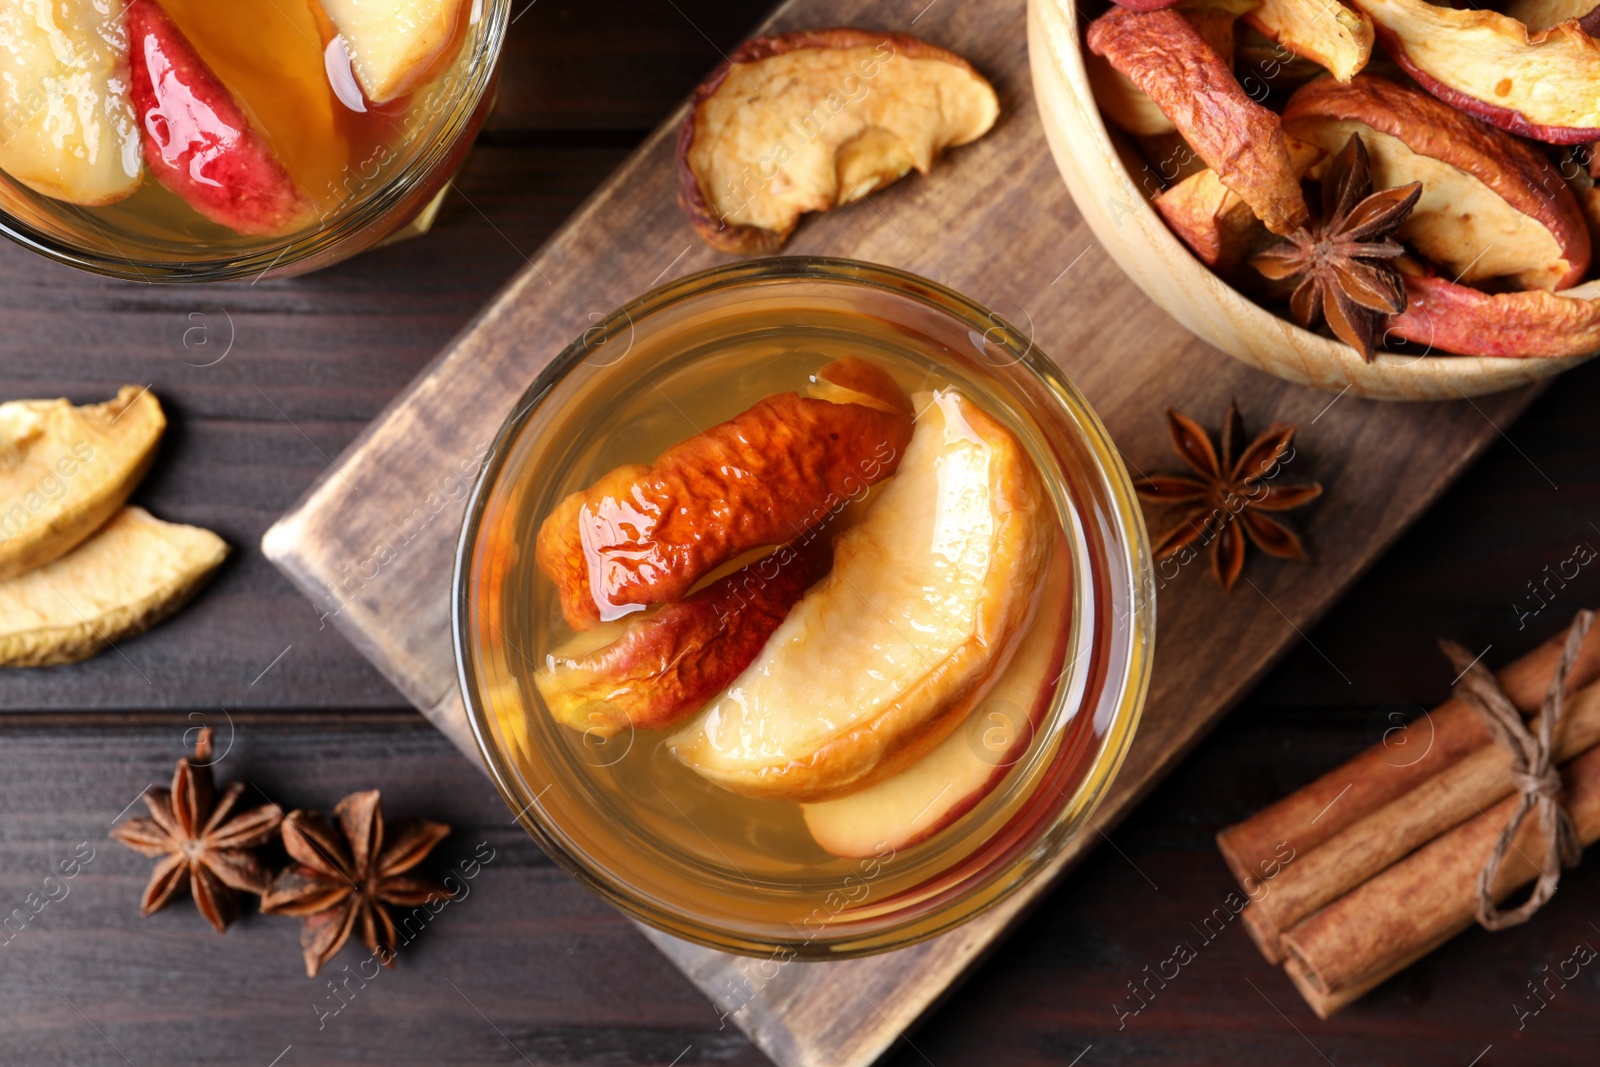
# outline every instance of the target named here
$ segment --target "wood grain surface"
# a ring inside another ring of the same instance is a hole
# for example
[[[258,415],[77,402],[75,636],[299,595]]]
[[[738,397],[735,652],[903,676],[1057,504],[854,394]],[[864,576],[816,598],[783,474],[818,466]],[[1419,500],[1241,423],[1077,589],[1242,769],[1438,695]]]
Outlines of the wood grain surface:
[[[511,825],[493,789],[282,579],[254,548],[262,532],[430,359],[761,13],[729,0],[538,2],[514,26],[499,111],[431,236],[306,279],[206,289],[204,299],[82,276],[0,245],[0,398],[52,395],[102,399],[126,381],[153,381],[175,423],[156,470],[138,498],[161,514],[219,527],[239,551],[217,583],[180,619],[121,647],[129,663],[110,655],[74,668],[0,674],[0,910],[11,914],[79,841],[94,842],[98,855],[71,888],[0,947],[0,1063],[30,1067],[123,1065],[476,1064],[758,1064],[766,1059],[624,920],[561,874]],[[1520,1031],[1512,1005],[1531,1004],[1526,986],[1589,940],[1600,869],[1591,857],[1533,924],[1499,935],[1469,933],[1329,1023],[1318,1023],[1234,929],[1121,1030],[1113,1006],[1233,889],[1210,836],[1376,740],[1390,720],[1443,697],[1450,678],[1432,643],[1442,633],[1509,659],[1557,627],[1578,603],[1600,604],[1600,578],[1587,570],[1522,629],[1515,608],[1536,606],[1527,589],[1586,539],[1600,546],[1600,476],[1594,431],[1600,369],[1568,375],[1515,425],[1493,411],[1506,435],[1316,626],[1288,636],[1295,650],[1147,801],[1079,868],[889,1057],[894,1064],[1439,1064],[1585,1063],[1600,1032],[1600,984],[1590,967]],[[440,816],[458,828],[440,852],[440,871],[487,840],[498,852],[464,903],[446,910],[400,961],[319,1030],[315,1004],[330,992],[301,973],[294,923],[251,916],[220,939],[185,902],[147,921],[136,916],[148,862],[104,840],[105,829],[146,784],[167,778],[187,728],[203,720],[235,738],[219,773],[252,782],[283,802],[325,807],[350,790],[381,787],[390,813]],[[1197,413],[1232,390],[1228,361],[1192,345],[1143,300],[1128,297],[1117,346],[1081,351],[1070,328],[1049,349],[1073,369],[1151,344],[1225,377],[1196,393]],[[184,345],[185,331],[202,324],[214,344],[227,312],[237,326],[235,348],[220,364]],[[1173,584],[1163,610],[1191,597],[1228,612],[1197,566]],[[1316,478],[1338,483],[1349,460],[1330,442],[1306,452]],[[1346,530],[1318,510],[1305,525],[1320,554]],[[1171,464],[1153,431],[1125,449],[1138,462]],[[1247,575],[1291,584],[1310,572],[1252,563]],[[981,295],[959,255],[939,266]],[[1062,268],[1083,246],[1050,249]],[[1040,221],[1062,201],[1040,198]]]
[[[1304,424],[1291,477],[1319,477],[1329,488],[1311,519],[1317,559],[1310,566],[1259,565],[1233,597],[1190,582],[1183,597],[1161,596],[1157,668],[1136,746],[1098,819],[1115,825],[1332,601],[1423,509],[1531,398],[1526,392],[1455,404],[1389,405],[1297,389],[1220,357],[1167,318],[1128,312],[1148,305],[1135,287],[1106,260],[1064,191],[1047,151],[1030,90],[1022,0],[973,5],[869,4],[844,0],[790,0],[767,29],[870,22],[909,28],[966,56],[995,82],[1006,113],[990,136],[955,153],[929,178],[900,183],[852,209],[808,220],[785,251],[849,256],[884,262],[933,277],[999,309],[1056,359],[1091,399],[1135,471],[1171,468],[1161,407],[1173,403],[1216,425],[1231,397],[1257,428],[1276,419]],[[456,689],[449,631],[448,593],[460,505],[428,521],[420,503],[466,458],[480,453],[526,384],[587,323],[652,285],[726,259],[696,240],[673,203],[675,120],[669,120],[638,150],[477,319],[263,540],[263,549],[400,690],[465,751],[474,751]],[[771,967],[649,935],[768,1055],[785,1067],[866,1064],[880,1055],[1023,914],[1038,893],[1099,840],[1086,833],[1034,884],[979,920],[923,945],[863,961]]]

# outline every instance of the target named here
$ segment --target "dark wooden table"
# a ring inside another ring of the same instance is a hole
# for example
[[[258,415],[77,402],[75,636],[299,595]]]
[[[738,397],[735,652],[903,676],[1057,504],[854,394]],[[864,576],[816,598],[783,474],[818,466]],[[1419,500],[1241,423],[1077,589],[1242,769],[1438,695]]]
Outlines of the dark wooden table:
[[[651,1064],[762,1063],[762,1058],[629,924],[554,868],[510,820],[494,790],[263,561],[256,544],[263,531],[761,13],[731,0],[539,0],[517,17],[497,112],[431,235],[309,278],[194,291],[103,282],[0,246],[0,398],[66,395],[83,403],[130,383],[153,385],[173,421],[157,467],[137,498],[161,516],[215,528],[239,549],[214,586],[179,619],[80,667],[0,673],[0,916],[12,915],[0,937],[0,1064],[12,1065]],[[1514,1006],[1535,1007],[1526,986],[1584,942],[1600,946],[1600,859],[1567,874],[1557,898],[1531,925],[1499,935],[1470,932],[1330,1023],[1318,1022],[1236,928],[1207,944],[1195,927],[1232,889],[1211,835],[1378,739],[1391,718],[1441,699],[1450,679],[1433,639],[1447,633],[1503,662],[1559,627],[1579,605],[1600,603],[1600,570],[1586,569],[1536,617],[1529,591],[1583,542],[1600,546],[1600,364],[1558,382],[1148,802],[894,1056],[895,1063],[1472,1064],[1593,1062],[1600,1033],[1600,969],[1589,967],[1520,1029]],[[399,969],[331,991],[351,953],[317,981],[302,976],[295,922],[250,916],[218,938],[185,902],[145,921],[136,912],[149,862],[106,840],[107,829],[148,784],[165,781],[191,727],[206,723],[230,749],[220,769],[285,804],[325,808],[349,790],[380,787],[391,815],[425,814],[454,824],[439,866],[493,849],[485,870],[403,955]],[[1180,941],[1199,947],[1199,957],[1119,1031],[1115,1003]],[[95,856],[70,883],[44,880],[83,841]]]

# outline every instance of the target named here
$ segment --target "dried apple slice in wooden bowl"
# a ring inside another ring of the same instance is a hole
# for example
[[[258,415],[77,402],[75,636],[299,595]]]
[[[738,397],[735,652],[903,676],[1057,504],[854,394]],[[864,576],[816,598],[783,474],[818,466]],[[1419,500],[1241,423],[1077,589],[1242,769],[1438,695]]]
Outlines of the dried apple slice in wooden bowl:
[[[1588,313],[1589,243],[1566,176],[1550,152],[1478,121],[1487,115],[1405,88],[1397,93],[1374,92],[1369,66],[1390,83],[1406,76],[1385,44],[1399,34],[1396,11],[1429,6],[1419,0],[1377,0],[1319,5],[1321,15],[1294,5],[1268,2],[1243,14],[1257,43],[1240,71],[1201,34],[1196,0],[1146,12],[1064,0],[1029,0],[1029,50],[1036,94],[1051,150],[1076,203],[1104,248],[1153,301],[1215,347],[1270,374],[1322,389],[1384,399],[1452,399],[1515,388],[1558,374],[1595,354],[1581,330],[1561,345],[1550,338]],[[1353,131],[1367,137],[1374,191],[1422,180],[1425,189],[1414,218],[1389,239],[1416,261],[1392,287],[1420,304],[1377,323],[1374,358],[1291,317],[1281,283],[1261,277],[1248,264],[1294,216],[1290,185],[1305,188],[1314,223],[1320,184]],[[1093,67],[1103,56],[1148,95],[1208,167],[1145,191],[1133,175],[1145,172],[1151,138],[1119,126],[1118,116],[1148,114],[1145,104],[1097,101]],[[1470,311],[1473,328],[1438,329],[1446,312]],[[1296,87],[1304,94],[1298,117],[1285,110]],[[1288,151],[1296,143],[1313,145],[1320,159]],[[1306,65],[1322,64],[1328,72],[1307,82]],[[1568,24],[1559,47],[1568,49],[1577,24]],[[1430,19],[1470,14],[1437,8]],[[1461,294],[1442,290],[1460,273]],[[1377,42],[1362,52],[1368,24]],[[1259,33],[1277,40],[1263,53]]]
[[[483,756],[513,811],[556,860],[629,914],[676,935],[736,952],[838,958],[921,940],[977,914],[1016,888],[1081,828],[1122,758],[1142,696],[1152,622],[1142,525],[1115,450],[1078,396],[1040,352],[975,305],[927,280],[849,261],[799,259],[744,262],[673,283],[612,315],[547,370],[497,441],[475,493],[458,558],[456,625],[463,691]],[[958,777],[925,814],[927,782]]]

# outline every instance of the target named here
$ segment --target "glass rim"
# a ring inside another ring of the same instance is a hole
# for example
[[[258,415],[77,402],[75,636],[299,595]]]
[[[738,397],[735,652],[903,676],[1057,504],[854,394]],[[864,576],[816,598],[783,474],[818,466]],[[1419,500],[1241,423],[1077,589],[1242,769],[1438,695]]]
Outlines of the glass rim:
[[[480,105],[494,80],[509,25],[512,0],[483,0],[484,32],[475,56],[467,59],[472,76],[453,103],[440,136],[378,188],[352,205],[339,207],[330,218],[310,232],[256,251],[172,261],[138,260],[119,254],[104,254],[73,245],[46,234],[0,207],[0,235],[35,253],[62,264],[97,275],[129,281],[165,284],[230,281],[291,272],[293,266],[331,252],[344,242],[358,236],[404,204],[417,185],[450,159],[461,138],[470,134]]]
[[[752,259],[710,268],[661,285],[619,307],[558,353],[534,378],[497,432],[470,493],[458,541],[452,578],[451,629],[458,684],[469,726],[491,780],[519,824],[560,868],[626,915],[657,930],[701,946],[751,957],[785,951],[800,959],[846,959],[889,951],[936,937],[993,908],[1051,865],[1097,810],[1126,759],[1148,694],[1155,635],[1154,587],[1148,535],[1132,482],[1107,431],[1084,396],[1046,355],[1043,369],[1025,357],[1038,348],[1030,341],[1019,349],[1016,330],[993,331],[1004,318],[947,286],[896,268],[838,257],[789,256]],[[484,517],[510,450],[505,446],[518,435],[556,383],[596,350],[641,321],[685,301],[744,285],[785,280],[821,281],[883,289],[953,316],[970,327],[1004,336],[998,346],[1010,350],[1081,433],[1107,496],[1125,552],[1122,566],[1115,554],[1107,553],[1107,574],[1129,598],[1127,649],[1119,672],[1105,681],[1116,706],[1097,751],[1067,803],[1026,850],[930,915],[864,935],[849,933],[790,942],[752,939],[658,908],[623,879],[573,854],[534,812],[538,806],[494,737],[489,706],[476,684],[470,626],[472,565]]]

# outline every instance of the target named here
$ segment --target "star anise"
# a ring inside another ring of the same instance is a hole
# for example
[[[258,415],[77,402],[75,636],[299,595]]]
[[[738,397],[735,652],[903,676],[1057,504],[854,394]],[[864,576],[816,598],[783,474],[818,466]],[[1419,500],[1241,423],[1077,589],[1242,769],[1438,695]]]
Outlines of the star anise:
[[[1372,193],[1367,151],[1360,136],[1353,133],[1322,179],[1322,216],[1299,228],[1279,244],[1253,257],[1250,262],[1265,277],[1275,281],[1299,279],[1290,297],[1290,310],[1301,325],[1309,327],[1324,318],[1336,336],[1356,349],[1370,362],[1388,315],[1404,312],[1407,300],[1398,270],[1390,261],[1404,253],[1403,246],[1389,237],[1407,217],[1421,194],[1420,182]]]
[[[361,939],[383,964],[392,968],[397,947],[397,928],[386,906],[417,907],[450,896],[442,885],[409,874],[451,830],[447,825],[425,820],[407,820],[390,827],[388,841],[377,789],[345,796],[332,810],[336,831],[320,813],[297,809],[284,819],[281,832],[284,845],[295,862],[279,874],[262,898],[262,912],[304,918],[301,941],[308,976],[315,976],[359,927]]]
[[[1142,500],[1170,506],[1168,523],[1154,539],[1153,553],[1157,561],[1168,559],[1199,543],[1212,545],[1212,571],[1225,591],[1230,590],[1244,568],[1247,538],[1268,555],[1290,559],[1307,558],[1300,539],[1290,528],[1263,512],[1280,512],[1303,506],[1322,494],[1321,484],[1290,485],[1277,483],[1276,476],[1298,427],[1278,422],[1246,445],[1241,417],[1235,404],[1230,404],[1219,455],[1206,431],[1193,420],[1169,407],[1167,413],[1173,446],[1185,463],[1199,476],[1159,475],[1137,479],[1134,487]]]
[[[200,730],[193,757],[178,760],[170,789],[149,789],[143,797],[152,816],[132,818],[112,829],[111,837],[147,856],[161,856],[141,899],[141,914],[147,916],[163,908],[187,887],[201,913],[220,934],[238,914],[238,891],[260,894],[266,889],[270,875],[251,850],[267,842],[282,821],[282,811],[270,805],[235,812],[246,785],[234,781],[217,798],[211,762],[213,732],[208,728]]]

